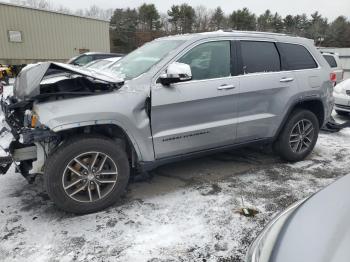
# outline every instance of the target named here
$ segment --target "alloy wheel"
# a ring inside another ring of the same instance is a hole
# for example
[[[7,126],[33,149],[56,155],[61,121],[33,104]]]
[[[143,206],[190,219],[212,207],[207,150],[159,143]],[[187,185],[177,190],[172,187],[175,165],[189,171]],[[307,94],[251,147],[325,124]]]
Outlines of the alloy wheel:
[[[309,149],[312,144],[313,139],[314,135],[314,128],[312,122],[306,119],[301,119],[303,120],[298,121],[293,127],[290,135],[289,142],[291,148],[294,153],[302,153]]]
[[[101,152],[86,152],[75,157],[69,162],[64,171],[62,178],[63,189],[68,196],[78,202],[95,202],[106,197],[113,189],[116,184],[118,176],[118,171],[117,166],[110,156]]]

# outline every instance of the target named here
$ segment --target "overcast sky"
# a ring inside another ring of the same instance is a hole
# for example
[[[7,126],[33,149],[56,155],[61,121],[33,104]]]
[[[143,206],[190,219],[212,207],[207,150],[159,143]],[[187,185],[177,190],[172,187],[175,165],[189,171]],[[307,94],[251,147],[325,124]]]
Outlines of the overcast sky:
[[[87,8],[94,4],[102,8],[114,8],[137,7],[143,3],[154,3],[159,10],[164,13],[174,4],[187,3],[193,6],[202,5],[206,6],[208,8],[214,8],[220,5],[227,15],[229,13],[236,9],[247,7],[253,12],[257,14],[262,14],[266,9],[270,9],[273,12],[278,12],[284,16],[288,14],[298,14],[305,13],[309,15],[315,11],[319,11],[323,15],[332,20],[340,15],[345,15],[349,20],[350,16],[350,0],[213,0],[208,0],[206,1],[200,0],[122,0],[50,0],[50,2],[56,6],[62,5],[71,9]]]

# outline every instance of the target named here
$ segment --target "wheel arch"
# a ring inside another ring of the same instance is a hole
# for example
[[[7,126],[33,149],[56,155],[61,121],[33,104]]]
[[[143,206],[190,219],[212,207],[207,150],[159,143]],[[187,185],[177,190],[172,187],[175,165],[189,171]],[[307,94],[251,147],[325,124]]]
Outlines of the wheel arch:
[[[66,140],[74,136],[83,135],[83,134],[92,135],[96,134],[97,135],[107,137],[114,140],[123,147],[126,151],[130,159],[131,165],[133,166],[142,158],[140,150],[133,136],[124,128],[120,125],[113,123],[91,123],[88,122],[84,123],[80,123],[73,125],[62,126],[58,129],[53,129],[60,137],[61,135],[62,140]]]
[[[324,124],[325,118],[325,111],[323,103],[321,99],[315,98],[308,98],[310,99],[305,99],[297,101],[291,105],[284,117],[282,122],[275,135],[274,140],[276,140],[281,132],[291,114],[297,109],[305,109],[310,111],[314,113],[318,120],[320,129]]]

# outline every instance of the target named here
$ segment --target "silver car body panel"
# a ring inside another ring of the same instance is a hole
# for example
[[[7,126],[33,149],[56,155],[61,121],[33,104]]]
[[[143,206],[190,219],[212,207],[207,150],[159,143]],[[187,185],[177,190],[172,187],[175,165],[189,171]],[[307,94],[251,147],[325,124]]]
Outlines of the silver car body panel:
[[[331,93],[331,83],[329,79],[330,67],[319,52],[314,48],[312,42],[307,39],[282,35],[239,32],[216,32],[161,38],[161,40],[181,39],[186,41],[171,52],[147,72],[129,81],[120,89],[110,93],[35,104],[33,109],[39,116],[40,122],[56,132],[70,129],[75,127],[109,123],[120,126],[130,138],[141,162],[150,162],[160,159],[248,141],[274,137],[293,105],[303,100],[314,99],[321,101],[326,111],[324,120],[326,123],[333,107],[333,99]],[[312,69],[261,73],[179,83],[166,87],[157,82],[160,75],[164,73],[169,64],[176,61],[184,54],[196,45],[210,41],[219,41],[221,40],[246,40],[280,42],[299,44],[306,47],[318,63],[319,67]],[[151,117],[148,116],[145,107],[145,100],[151,97]],[[224,91],[217,88],[223,85],[231,85],[235,87]],[[285,77],[294,79],[290,82],[279,82]]]
[[[55,132],[59,132],[65,130],[85,126],[112,124],[118,126],[123,129],[134,146],[139,158],[145,161],[152,161],[154,158],[149,119],[145,110],[145,99],[150,95],[147,89],[140,91],[133,90],[126,84],[120,89],[106,94],[68,99],[58,101],[34,104],[33,110],[39,117],[40,123],[46,126]]]
[[[266,138],[273,137],[276,133],[288,111],[296,102],[306,99],[318,99],[324,103],[326,119],[330,115],[333,102],[331,97],[329,75],[329,66],[310,41],[302,38],[295,38],[279,36],[275,39],[272,35],[236,36],[232,36],[232,33],[222,33],[219,37],[213,33],[206,33],[204,38],[196,39],[169,61],[155,77],[152,86],[152,129],[154,137],[154,144],[155,154],[157,159],[170,156],[194,152],[204,149],[219,147],[223,145],[246,142]],[[210,41],[221,41],[223,40],[245,40],[281,42],[300,44],[307,48],[319,65],[316,69],[299,70],[251,74],[215,79],[195,81],[174,84],[170,87],[165,87],[155,81],[165,71],[166,65],[177,60],[194,46]],[[223,92],[218,91],[217,87],[225,84],[234,86],[236,88]],[[293,78],[292,82],[279,82],[284,78]]]
[[[278,261],[291,262],[299,261],[318,262],[345,262],[349,261],[350,253],[350,228],[348,225],[350,214],[349,204],[350,194],[349,188],[350,184],[350,175],[347,175],[314,195],[295,210],[291,218],[287,220],[281,232],[278,237],[273,253],[269,261],[272,262]]]

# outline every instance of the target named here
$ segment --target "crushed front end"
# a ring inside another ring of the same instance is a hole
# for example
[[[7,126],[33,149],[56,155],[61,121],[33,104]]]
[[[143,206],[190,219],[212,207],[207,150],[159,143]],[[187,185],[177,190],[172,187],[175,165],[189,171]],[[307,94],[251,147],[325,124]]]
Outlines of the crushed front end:
[[[32,106],[32,102],[28,101],[18,101],[13,96],[6,99],[1,99],[1,109],[3,116],[0,133],[0,144],[1,148],[0,159],[0,174],[6,174],[13,162],[16,172],[21,173],[30,183],[37,173],[42,173],[45,159],[50,148],[58,144],[59,138],[56,133],[41,125],[37,115],[31,111]]]
[[[45,62],[41,63],[33,64],[24,67],[16,79],[13,88],[13,95],[6,98],[1,97],[0,130],[0,174],[5,174],[13,163],[16,168],[16,172],[20,173],[31,182],[37,173],[43,173],[46,160],[52,150],[58,146],[62,139],[59,135],[40,122],[40,116],[35,112],[33,108],[42,103],[53,103],[58,100],[69,99],[77,97],[105,94],[119,88],[124,84],[124,80],[112,75],[106,74],[102,72],[80,68],[64,64],[51,62]]]

